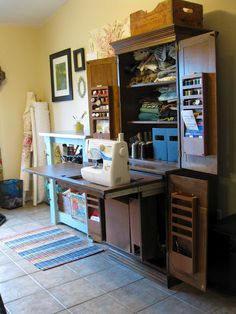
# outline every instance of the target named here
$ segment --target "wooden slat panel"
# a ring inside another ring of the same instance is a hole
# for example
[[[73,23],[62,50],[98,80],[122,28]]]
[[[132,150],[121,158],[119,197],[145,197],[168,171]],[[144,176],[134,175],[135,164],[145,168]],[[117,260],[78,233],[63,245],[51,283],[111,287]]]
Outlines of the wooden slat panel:
[[[193,242],[193,238],[182,234],[177,232],[173,232],[172,230],[172,235],[182,238],[189,241]]]
[[[181,229],[191,232],[193,231],[191,227],[188,227],[184,225],[177,223],[172,222],[172,227],[180,228]]]
[[[173,213],[172,212],[171,216],[177,218],[190,222],[192,222],[192,218],[190,217],[188,217],[181,215]]]

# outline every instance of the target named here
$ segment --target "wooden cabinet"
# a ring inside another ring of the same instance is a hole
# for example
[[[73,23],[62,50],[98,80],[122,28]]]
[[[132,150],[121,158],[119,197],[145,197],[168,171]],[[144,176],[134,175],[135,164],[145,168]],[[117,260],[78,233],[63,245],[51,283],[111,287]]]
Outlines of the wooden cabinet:
[[[160,235],[159,224],[163,222],[158,221],[159,216],[158,211],[161,212],[163,208],[159,207],[158,201],[161,196],[151,196],[143,198],[140,194],[130,196],[128,197],[122,197],[115,199],[109,199],[105,200],[106,239],[106,242],[131,254],[138,259],[144,262],[156,259],[159,253],[158,250],[158,246],[160,246]]]
[[[117,138],[120,131],[120,117],[119,96],[118,83],[117,62],[117,58],[113,57],[89,61],[87,63],[87,76],[88,84],[89,106],[90,124],[92,127],[91,133],[97,137],[102,133],[97,133],[93,115],[93,107],[91,104],[91,99],[93,96],[93,91],[98,88],[106,86],[109,90],[109,122],[110,134],[106,132],[101,132],[105,133],[104,138],[108,138],[113,139]],[[104,112],[102,113],[107,114],[108,112]]]
[[[110,139],[112,128],[112,116],[111,118],[112,110],[111,111],[112,103],[112,93],[111,89],[107,86],[98,86],[100,87],[95,87],[91,88],[90,103],[90,108],[92,123],[91,127],[92,129],[92,134],[94,138],[99,138]]]
[[[209,173],[217,174],[217,157],[216,78],[215,53],[215,33],[173,25],[169,27],[148,33],[135,36],[112,43],[119,60],[120,94],[121,124],[121,129],[130,148],[130,157],[132,150],[132,144],[138,142],[145,145],[150,142],[154,143],[153,130],[157,128],[169,129],[177,128],[178,145],[176,147],[178,158],[177,162],[170,163],[167,158],[161,164],[171,170],[177,167],[186,168]],[[197,72],[203,79],[198,90],[204,91],[204,110],[206,126],[203,137],[191,141],[199,141],[198,145],[191,144],[186,136],[186,132],[181,115],[181,110],[188,109],[182,105],[185,78]],[[150,154],[138,154],[138,159],[130,158],[131,167],[142,167],[144,171],[160,172],[160,163]],[[207,90],[202,84],[207,75]],[[145,136],[145,134],[152,134],[152,138]],[[159,145],[156,150],[162,150]],[[137,71],[142,73],[137,75]]]
[[[162,233],[162,245],[167,247],[166,271],[168,277],[175,277],[205,291],[207,282],[207,235],[208,221],[217,207],[213,204],[216,199],[212,190],[218,169],[217,148],[217,116],[216,85],[215,32],[172,25],[167,27],[147,33],[138,35],[112,43],[119,60],[121,129],[130,148],[130,162],[131,168],[163,175],[167,178],[168,192],[168,217],[161,216],[162,225],[167,224],[168,230],[166,239]],[[143,261],[148,261],[155,265],[158,258],[158,246],[154,239],[160,236],[155,227],[148,230],[144,226],[150,226],[150,220],[146,225],[143,221],[151,217],[140,212],[140,233],[130,233],[134,240],[133,247],[141,239],[141,257]],[[168,150],[168,146],[174,143],[164,143],[166,134],[170,134],[172,139],[178,139],[177,145],[172,145],[170,151],[174,148],[178,157],[176,162],[171,161],[166,157],[157,158],[163,149]],[[191,133],[183,116],[190,114],[198,118],[196,124],[198,133]],[[150,141],[160,153],[153,156],[140,152]],[[133,144],[137,144],[138,150],[137,155],[132,153]],[[132,227],[132,221],[127,213],[127,218]],[[156,248],[156,254],[152,254],[154,249],[152,242]],[[172,112],[164,112],[168,107]],[[129,237],[127,244],[133,242]],[[150,208],[152,204],[147,204],[146,208]],[[144,69],[148,70],[139,75]],[[166,207],[163,200],[162,207]]]

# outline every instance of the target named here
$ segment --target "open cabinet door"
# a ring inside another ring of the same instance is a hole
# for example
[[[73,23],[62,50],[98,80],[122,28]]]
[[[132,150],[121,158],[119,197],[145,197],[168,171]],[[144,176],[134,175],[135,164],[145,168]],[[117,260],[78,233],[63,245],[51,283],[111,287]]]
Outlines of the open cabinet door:
[[[168,223],[168,273],[172,276],[201,290],[206,292],[207,276],[207,233],[209,204],[208,202],[209,194],[211,190],[208,179],[206,174],[201,174],[197,175],[186,170],[180,170],[173,174],[168,175],[168,192],[170,200]]]
[[[186,39],[179,42],[179,73],[180,95],[181,102],[180,105],[181,145],[181,167],[184,168],[212,174],[217,174],[218,170],[217,153],[217,110],[216,87],[216,67],[215,44],[216,32],[210,32],[204,34]],[[188,117],[191,112],[195,119],[197,115],[203,120],[198,120],[196,125],[197,131],[186,125],[183,119],[187,112]]]

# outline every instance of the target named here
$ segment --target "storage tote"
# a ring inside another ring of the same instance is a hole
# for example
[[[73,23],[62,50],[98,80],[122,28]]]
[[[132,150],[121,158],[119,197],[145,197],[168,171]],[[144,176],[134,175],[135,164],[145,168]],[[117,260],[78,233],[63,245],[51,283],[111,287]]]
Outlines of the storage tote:
[[[0,207],[8,209],[12,209],[17,208],[23,206],[23,180],[15,179],[7,179],[9,180],[4,180],[0,181]]]

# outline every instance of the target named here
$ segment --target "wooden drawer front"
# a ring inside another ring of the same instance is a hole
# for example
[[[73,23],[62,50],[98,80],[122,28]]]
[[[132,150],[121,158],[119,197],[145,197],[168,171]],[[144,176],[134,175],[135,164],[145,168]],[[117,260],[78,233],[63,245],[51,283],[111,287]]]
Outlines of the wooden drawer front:
[[[171,241],[170,254],[171,266],[178,271],[189,274],[192,274],[196,272],[196,234],[197,212],[198,198],[195,196],[186,196],[175,192],[171,194],[171,207],[170,212],[171,222],[171,228],[170,233]]]
[[[94,241],[101,242],[102,240],[102,216],[101,212],[100,199],[94,196],[87,194],[87,203],[88,223],[88,231],[89,237],[90,235]]]

